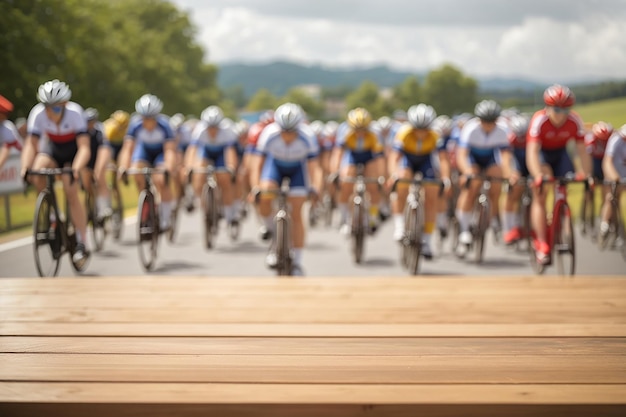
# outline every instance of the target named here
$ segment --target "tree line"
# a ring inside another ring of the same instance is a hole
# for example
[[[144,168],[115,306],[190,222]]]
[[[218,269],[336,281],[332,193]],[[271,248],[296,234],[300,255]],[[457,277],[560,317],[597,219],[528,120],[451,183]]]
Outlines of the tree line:
[[[448,64],[429,72],[422,82],[416,75],[408,77],[386,94],[373,82],[367,80],[355,89],[343,87],[325,88],[319,97],[312,97],[301,89],[293,88],[281,97],[274,96],[269,90],[261,89],[248,99],[239,87],[220,91],[217,84],[218,67],[207,63],[205,52],[196,39],[197,32],[188,15],[166,0],[4,0],[0,16],[0,93],[12,101],[16,108],[13,117],[26,116],[36,101],[36,90],[41,83],[56,78],[66,81],[71,87],[74,100],[86,107],[95,107],[105,116],[120,108],[131,112],[136,99],[144,93],[156,94],[164,101],[164,113],[197,114],[208,105],[219,104],[231,118],[239,110],[257,111],[273,108],[283,102],[290,101],[300,104],[312,119],[325,119],[325,99],[343,100],[347,109],[362,106],[368,108],[374,117],[391,114],[395,109],[405,109],[419,102],[431,104],[441,115],[471,112],[476,102],[485,97],[479,94],[477,81]],[[575,89],[581,102],[626,95],[626,82],[612,82]],[[494,93],[487,96],[500,100],[503,105],[526,107],[538,104],[538,93]]]

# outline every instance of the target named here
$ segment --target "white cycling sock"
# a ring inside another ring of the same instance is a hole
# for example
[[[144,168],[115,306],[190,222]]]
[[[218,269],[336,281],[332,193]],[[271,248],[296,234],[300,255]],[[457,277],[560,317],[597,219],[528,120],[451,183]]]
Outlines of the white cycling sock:
[[[297,265],[301,265],[302,259],[302,248],[295,248],[292,250],[293,256],[293,263]]]
[[[167,202],[161,202],[160,207],[161,214],[161,218],[165,221],[169,222],[169,220],[172,210],[174,202],[173,201],[169,201]]]
[[[461,232],[469,231],[469,227],[472,219],[472,212],[457,211],[457,219],[458,219]]]
[[[441,229],[447,229],[448,227],[448,218],[446,213],[438,213],[436,219],[436,223],[438,228]]]
[[[340,214],[340,224],[342,224],[347,223],[348,217],[348,205],[345,203],[340,203],[339,202],[338,207]]]
[[[427,233],[429,234],[424,234],[422,235],[422,239],[423,243],[429,246],[431,246],[430,245],[432,238],[432,233]]]
[[[223,206],[224,214],[225,218],[227,222],[231,222],[233,219],[234,212],[234,208],[233,205]]]
[[[505,231],[508,231],[518,226],[517,212],[505,212],[504,216],[503,217],[503,227]]]
[[[273,230],[273,217],[271,216],[267,216],[263,218],[263,220],[264,224],[268,231],[269,230]]]
[[[398,230],[404,230],[404,215],[402,214],[394,214],[393,216],[395,229]]]

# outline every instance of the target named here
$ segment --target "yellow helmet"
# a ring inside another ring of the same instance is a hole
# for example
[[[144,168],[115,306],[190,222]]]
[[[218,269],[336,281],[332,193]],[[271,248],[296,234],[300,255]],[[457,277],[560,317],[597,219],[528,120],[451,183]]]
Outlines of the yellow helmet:
[[[364,128],[368,127],[372,120],[370,113],[364,108],[359,107],[352,110],[348,113],[347,120],[349,126],[355,129],[360,128]]]
[[[120,126],[126,126],[129,124],[130,116],[126,111],[120,110],[116,110],[111,116],[111,118],[117,122]]]

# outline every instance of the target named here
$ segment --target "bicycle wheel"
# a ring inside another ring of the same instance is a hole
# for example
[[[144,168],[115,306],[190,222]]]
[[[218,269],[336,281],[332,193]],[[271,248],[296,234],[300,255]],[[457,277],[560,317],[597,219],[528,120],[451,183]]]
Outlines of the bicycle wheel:
[[[616,240],[621,247],[621,253],[622,257],[626,262],[626,230],[623,218],[620,209],[618,200],[614,199],[612,202],[613,208],[613,214],[615,222],[616,232],[615,230]]]
[[[559,222],[555,230],[553,249],[553,254],[557,267],[558,275],[568,275],[573,276],[575,272],[575,239],[570,210],[566,204],[562,204],[555,220]]]
[[[96,199],[94,195],[89,191],[86,195],[86,208],[87,212],[88,224],[91,228],[92,233],[94,240],[95,248],[96,252],[101,251],[104,246],[104,241],[106,237],[106,231],[104,226],[104,220],[98,220]]]
[[[156,208],[154,200],[154,196],[150,193],[142,190],[139,197],[138,212],[138,230],[139,244],[138,244],[140,260],[145,270],[150,271],[154,266],[157,255],[158,238],[159,234],[158,225],[158,217],[156,212]]]
[[[202,200],[204,204],[204,241],[206,249],[211,249],[214,235],[213,235],[215,227],[214,224],[217,215],[216,210],[215,192],[213,188],[207,184],[204,184],[202,191]]]
[[[405,244],[408,252],[407,257],[407,268],[410,274],[417,275],[419,268],[421,253],[421,245],[422,247],[421,239],[423,223],[423,214],[420,206],[410,209],[407,221],[405,224],[405,234],[407,237]]]
[[[173,243],[175,239],[177,228],[177,224],[179,209],[180,211],[181,201],[179,200],[175,202],[175,204],[170,215],[170,225],[169,229],[167,233],[168,241],[171,243]]]
[[[277,275],[282,276],[289,276],[292,272],[292,262],[290,252],[290,233],[288,220],[285,215],[277,215],[276,220],[276,235],[275,246],[277,261]]]
[[[587,190],[584,194],[584,197],[582,201],[581,214],[581,234],[585,237],[588,233],[592,238],[594,237],[595,219],[595,214],[593,198],[593,194],[591,190]]]
[[[352,249],[354,261],[358,264],[362,263],[365,235],[365,209],[363,206],[361,201],[355,201],[353,205],[352,222]]]
[[[59,222],[59,214],[52,202],[52,197],[48,191],[44,190],[39,194],[37,199],[34,213],[33,230],[33,248],[36,268],[40,277],[52,277],[57,275],[60,264],[60,259],[63,251],[61,233],[58,228]]]
[[[521,229],[522,237],[516,244],[518,250],[527,251],[531,251],[530,240],[529,242],[528,237],[532,234],[531,230],[530,213],[531,201],[531,197],[527,195],[523,195],[519,207],[520,229]],[[526,247],[520,249],[520,247],[523,243],[521,242],[526,242]]]
[[[112,204],[112,215],[111,219],[112,231],[114,240],[120,240],[123,228],[123,222],[124,218],[123,211],[123,204],[121,194],[117,185],[117,183],[115,183],[111,190]]]
[[[324,224],[326,227],[330,227],[332,224],[333,212],[334,206],[334,202],[332,198],[329,194],[325,194],[323,198],[323,202]]]
[[[485,199],[485,201],[479,203],[479,208],[478,217],[476,225],[476,231],[474,243],[475,257],[476,263],[482,263],[483,259],[485,238],[486,232],[489,227],[489,212],[490,208],[488,203]]]

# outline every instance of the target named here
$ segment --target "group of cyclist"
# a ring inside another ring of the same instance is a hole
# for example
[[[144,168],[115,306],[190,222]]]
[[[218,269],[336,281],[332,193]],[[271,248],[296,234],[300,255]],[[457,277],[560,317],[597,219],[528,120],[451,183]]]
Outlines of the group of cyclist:
[[[555,84],[544,91],[545,107],[530,118],[514,109],[503,110],[494,100],[484,100],[476,104],[473,115],[439,116],[431,105],[420,103],[375,121],[365,107],[350,109],[344,122],[308,121],[305,112],[297,104],[285,103],[263,114],[256,124],[229,120],[218,106],[212,105],[203,110],[198,119],[177,113],[170,118],[162,113],[163,103],[156,95],[146,94],[137,99],[133,116],[119,109],[101,124],[97,110],[71,102],[71,89],[63,81],[53,80],[40,85],[37,95],[39,102],[30,112],[22,158],[22,175],[27,179],[27,170],[69,166],[83,185],[95,187],[98,216],[105,216],[111,211],[111,199],[105,175],[113,161],[121,177],[131,168],[155,167],[163,169],[152,177],[160,198],[160,229],[169,229],[170,214],[185,197],[190,210],[197,205],[209,163],[215,168],[225,222],[236,228],[247,204],[258,193],[276,191],[285,177],[290,179],[289,203],[292,223],[293,275],[302,275],[302,255],[305,239],[303,208],[308,199],[314,207],[324,193],[336,196],[341,234],[350,235],[352,180],[358,174],[378,180],[367,183],[369,202],[368,231],[375,233],[381,220],[391,215],[394,227],[393,240],[402,241],[405,229],[403,211],[409,189],[400,186],[390,195],[395,180],[412,178],[416,173],[441,185],[424,188],[425,196],[422,253],[426,259],[432,258],[432,237],[437,228],[444,237],[447,233],[448,207],[454,186],[459,190],[455,211],[460,230],[456,255],[463,258],[472,242],[470,227],[474,204],[485,176],[506,181],[510,190],[501,216],[499,200],[502,182],[494,181],[489,191],[492,227],[499,230],[502,221],[505,243],[510,244],[523,238],[517,207],[527,178],[533,178],[531,219],[537,263],[548,263],[551,251],[546,241],[545,178],[563,177],[576,171],[565,146],[574,139],[579,160],[576,177],[617,181],[626,176],[626,125],[614,130],[608,123],[598,122],[587,135],[580,117],[571,110],[576,98],[569,88]],[[62,178],[76,231],[77,247],[73,260],[80,263],[88,259],[86,212],[78,197],[78,181]],[[6,148],[20,137],[8,117],[13,105],[0,95],[0,167],[6,158]],[[268,240],[273,236],[273,216],[271,200],[261,198],[257,207],[261,239]],[[610,206],[605,204],[599,233],[607,233]],[[41,176],[28,178],[39,191],[46,186]],[[270,250],[265,262],[272,268],[277,260]],[[195,197],[184,195],[190,178]],[[144,178],[135,176],[137,187],[142,190]]]

